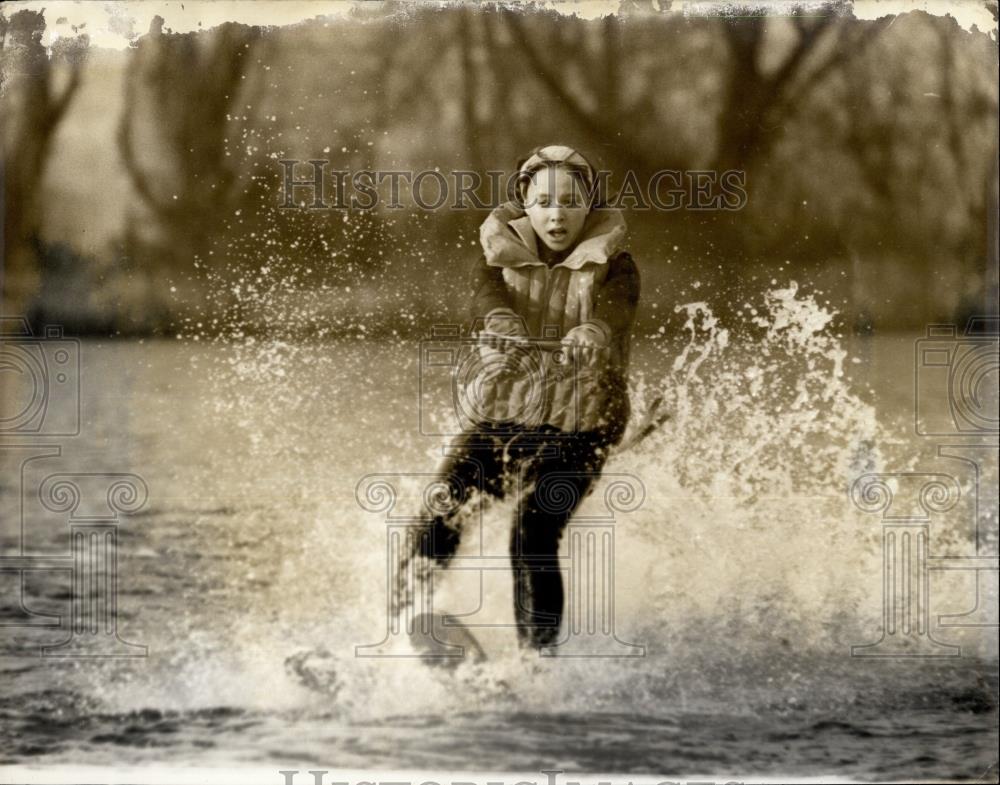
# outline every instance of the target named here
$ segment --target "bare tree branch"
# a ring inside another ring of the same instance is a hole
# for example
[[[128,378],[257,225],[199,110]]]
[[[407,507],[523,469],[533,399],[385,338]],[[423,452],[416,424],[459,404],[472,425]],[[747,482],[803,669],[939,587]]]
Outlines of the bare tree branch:
[[[601,140],[617,139],[622,141],[613,147],[616,157],[627,165],[632,164],[652,172],[663,165],[648,156],[630,133],[621,127],[621,117],[604,118],[587,110],[565,87],[563,82],[545,62],[527,30],[515,13],[502,11],[503,17],[512,29],[514,36],[524,54],[531,71],[566,110],[574,120],[592,136]]]
[[[770,78],[769,81],[773,89],[777,91],[782,89],[785,83],[797,72],[803,61],[814,48],[819,38],[833,23],[836,17],[833,13],[822,17],[812,24],[806,24],[800,9],[792,19],[799,32],[799,39],[793,52]]]
[[[850,59],[862,55],[890,23],[881,20],[872,22],[861,22],[844,20],[839,27],[837,44],[833,45],[831,53],[819,64],[787,85],[781,96],[780,106],[784,108],[799,102],[834,69],[840,67]],[[854,25],[864,25],[859,31]]]
[[[83,35],[75,39],[60,40],[53,47],[53,61],[57,58],[65,61],[69,68],[69,75],[67,83],[59,95],[52,98],[51,105],[48,115],[48,121],[53,127],[59,123],[81,84],[83,67],[89,47],[89,36]]]

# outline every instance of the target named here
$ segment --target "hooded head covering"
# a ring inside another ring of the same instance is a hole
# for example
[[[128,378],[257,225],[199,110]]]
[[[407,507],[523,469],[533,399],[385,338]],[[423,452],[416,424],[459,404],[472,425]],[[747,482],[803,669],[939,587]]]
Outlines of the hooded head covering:
[[[536,172],[548,166],[564,166],[580,174],[589,188],[594,184],[595,173],[594,168],[582,154],[570,147],[559,144],[551,144],[539,149],[526,158],[518,168],[518,185],[523,188]]]
[[[493,210],[480,228],[480,238],[488,266],[515,267],[529,265],[545,265],[538,255],[538,242],[523,203],[523,195],[527,185],[537,172],[551,166],[562,166],[579,175],[590,193],[595,195],[596,170],[580,152],[566,145],[547,145],[536,150],[518,166],[515,199]],[[620,210],[607,208],[595,209],[593,204],[574,247],[560,265],[572,269],[579,269],[589,263],[602,264],[621,249],[626,231],[624,217]]]
[[[561,145],[548,145],[537,150],[520,164],[516,181],[516,197],[523,202],[525,191],[535,173],[549,166],[563,166],[581,177],[589,192],[593,189],[596,176],[594,168],[584,156],[572,147]]]

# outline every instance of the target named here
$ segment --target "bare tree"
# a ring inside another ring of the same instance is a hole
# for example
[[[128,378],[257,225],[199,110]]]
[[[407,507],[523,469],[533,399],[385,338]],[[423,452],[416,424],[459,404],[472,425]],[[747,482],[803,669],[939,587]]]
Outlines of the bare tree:
[[[211,31],[194,34],[174,34],[163,31],[163,19],[157,16],[131,53],[133,61],[125,72],[124,104],[118,130],[118,148],[133,186],[155,223],[154,237],[140,237],[133,222],[125,232],[131,253],[142,253],[141,246],[163,255],[172,268],[186,269],[204,253],[222,212],[238,198],[239,174],[237,160],[227,149],[230,117],[243,113],[237,109],[248,64],[261,34],[259,29],[228,22]]]
[[[54,135],[81,83],[82,71],[89,41],[86,35],[59,39],[48,52],[41,42],[45,27],[43,12],[20,10],[7,19],[0,14],[0,113],[3,120],[0,174],[3,220],[3,277],[0,281],[5,310],[24,313],[37,292],[40,242],[39,233],[42,182]]]
[[[765,68],[765,48],[770,44],[769,27],[776,21],[763,10],[754,16],[741,7],[739,16],[720,14],[718,24],[728,55],[724,101],[719,113],[715,169],[748,168],[766,153],[774,134],[801,99],[830,73],[863,50],[882,28],[879,23],[859,23],[850,13],[850,3],[838,0],[806,14],[797,8],[790,18],[795,30],[795,41],[779,64]],[[662,150],[652,153],[634,130],[636,126],[653,122],[648,101],[642,105],[622,104],[622,75],[630,70],[628,46],[623,43],[623,20],[611,14],[602,20],[599,40],[600,54],[596,59],[579,50],[578,41],[565,41],[566,33],[575,26],[569,21],[542,26],[541,33],[531,31],[518,14],[507,10],[501,15],[513,31],[531,73],[548,90],[570,117],[597,140],[615,142],[619,163],[646,171],[661,168],[683,168],[683,162],[664,160]],[[572,71],[584,71],[583,91],[570,89]],[[656,90],[651,86],[647,96]]]
[[[1000,311],[1000,238],[1000,232],[997,225],[1000,220],[1000,146],[998,138],[997,108],[995,104],[991,107],[992,120],[994,124],[993,135],[993,161],[990,175],[987,180],[987,245],[984,296],[984,308],[987,315],[997,316]],[[993,61],[996,62],[998,51],[998,30],[996,26],[1000,13],[996,0],[990,0],[986,5],[993,17],[995,27],[990,34],[993,46]]]
[[[660,168],[680,168],[679,162],[667,160],[651,151],[641,142],[635,126],[655,120],[644,111],[647,107],[624,104],[621,99],[621,75],[628,67],[621,41],[621,22],[614,16],[605,17],[597,44],[602,49],[598,58],[590,58],[582,48],[582,24],[576,19],[537,25],[541,32],[530,30],[516,10],[500,8],[497,12],[507,25],[523,56],[529,73],[548,91],[558,106],[582,131],[607,149],[611,158],[620,166],[650,172]],[[580,82],[580,89],[573,89]]]

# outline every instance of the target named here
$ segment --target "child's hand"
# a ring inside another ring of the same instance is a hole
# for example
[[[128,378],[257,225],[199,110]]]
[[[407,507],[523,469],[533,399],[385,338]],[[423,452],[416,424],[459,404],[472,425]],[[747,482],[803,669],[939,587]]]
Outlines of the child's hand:
[[[484,364],[499,369],[507,366],[506,353],[512,348],[510,339],[524,338],[528,335],[524,320],[511,309],[505,308],[497,308],[490,312],[484,319],[483,329],[479,336],[479,355]]]
[[[484,320],[484,332],[490,334],[511,337],[526,337],[528,333],[523,319],[510,308],[497,308],[487,314]]]
[[[592,320],[583,323],[569,330],[562,340],[563,344],[596,348],[604,348],[610,345],[611,331],[607,324],[599,320]]]

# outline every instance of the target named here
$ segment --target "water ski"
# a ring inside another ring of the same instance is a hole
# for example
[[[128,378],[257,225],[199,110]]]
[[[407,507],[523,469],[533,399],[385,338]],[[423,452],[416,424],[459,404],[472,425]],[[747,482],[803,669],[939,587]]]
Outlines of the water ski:
[[[414,618],[409,639],[414,651],[431,666],[453,669],[470,658],[473,663],[479,663],[486,660],[485,652],[473,633],[459,618],[451,615],[433,612],[420,614]]]

